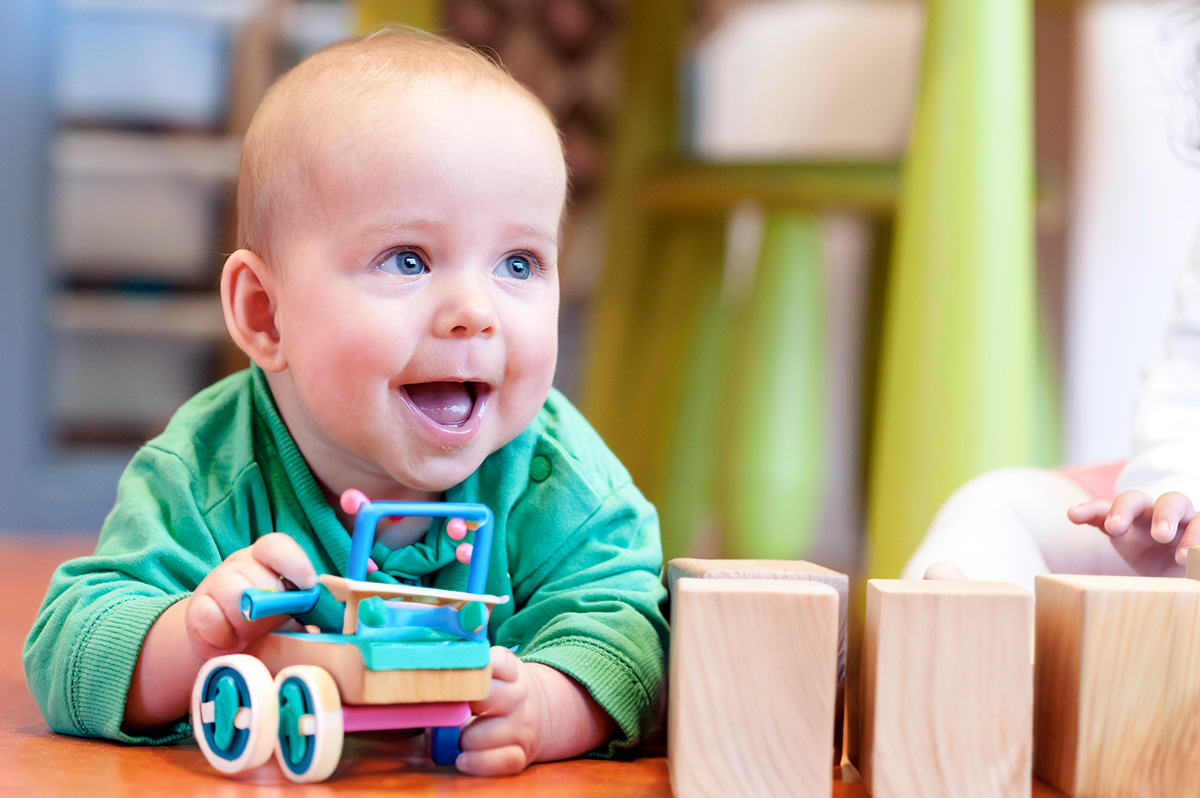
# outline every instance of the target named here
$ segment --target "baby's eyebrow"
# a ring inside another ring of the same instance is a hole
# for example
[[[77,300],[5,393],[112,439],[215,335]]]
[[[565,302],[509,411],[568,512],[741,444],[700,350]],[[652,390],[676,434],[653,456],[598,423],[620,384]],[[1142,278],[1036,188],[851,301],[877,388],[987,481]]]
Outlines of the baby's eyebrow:
[[[443,222],[431,219],[388,218],[369,225],[362,230],[368,234],[385,234],[408,230],[431,231],[438,231],[445,226]]]
[[[534,227],[530,225],[521,225],[520,229],[524,232],[532,236],[543,240],[550,245],[555,247],[559,244],[557,235],[549,233],[542,229]]]

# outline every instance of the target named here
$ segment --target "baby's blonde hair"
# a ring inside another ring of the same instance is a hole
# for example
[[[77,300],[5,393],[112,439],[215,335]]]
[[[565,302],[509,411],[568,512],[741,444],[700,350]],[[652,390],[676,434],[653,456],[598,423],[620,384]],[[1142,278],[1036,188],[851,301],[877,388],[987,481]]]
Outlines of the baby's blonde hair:
[[[541,101],[499,65],[471,47],[413,28],[390,26],[373,34],[332,44],[306,58],[278,79],[267,91],[252,118],[244,138],[237,194],[238,222],[237,247],[249,249],[272,266],[273,235],[275,228],[293,220],[298,211],[295,195],[303,196],[313,164],[306,161],[308,137],[319,134],[310,127],[345,114],[362,113],[363,102],[382,86],[423,78],[435,78],[464,89],[495,89],[510,92],[539,110],[557,132],[553,119]]]

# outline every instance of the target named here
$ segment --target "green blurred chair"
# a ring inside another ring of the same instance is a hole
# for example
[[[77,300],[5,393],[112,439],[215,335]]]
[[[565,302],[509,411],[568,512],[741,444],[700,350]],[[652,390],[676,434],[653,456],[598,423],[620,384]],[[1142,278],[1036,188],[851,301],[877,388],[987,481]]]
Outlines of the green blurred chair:
[[[700,517],[715,512],[722,528],[721,555],[733,557],[804,557],[811,545],[822,483],[825,326],[817,213],[828,208],[848,208],[886,220],[896,211],[894,243],[887,282],[868,487],[870,576],[896,575],[942,499],[957,485],[988,467],[1031,461],[1034,342],[1031,0],[929,0],[917,112],[901,182],[897,164],[823,162],[721,165],[690,162],[679,149],[678,68],[687,19],[687,3],[632,3],[627,7],[626,92],[616,126],[607,196],[607,262],[594,307],[585,411],[660,510],[667,557],[689,553]],[[735,306],[722,289],[725,221],[732,207],[750,200],[767,212],[753,290]]]
[[[895,246],[885,308],[877,413],[869,470],[867,576],[897,576],[942,501],[965,480],[994,467],[1032,463],[1035,457],[1036,333],[1034,250],[1035,181],[1032,136],[1032,10],[1030,0],[928,0],[922,83],[898,207]]]

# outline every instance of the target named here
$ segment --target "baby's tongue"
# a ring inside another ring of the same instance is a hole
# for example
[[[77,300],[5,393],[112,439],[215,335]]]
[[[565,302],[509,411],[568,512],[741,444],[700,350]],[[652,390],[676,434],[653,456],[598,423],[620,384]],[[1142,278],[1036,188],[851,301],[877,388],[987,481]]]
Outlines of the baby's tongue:
[[[424,414],[438,424],[449,426],[461,425],[470,417],[473,407],[473,398],[466,383],[454,382],[432,382],[406,385],[406,389],[413,404]]]

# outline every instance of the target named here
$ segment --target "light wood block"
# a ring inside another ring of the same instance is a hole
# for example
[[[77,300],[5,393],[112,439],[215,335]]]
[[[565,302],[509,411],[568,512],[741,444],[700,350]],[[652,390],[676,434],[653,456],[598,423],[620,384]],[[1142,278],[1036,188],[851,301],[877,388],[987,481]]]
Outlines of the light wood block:
[[[837,676],[839,688],[844,684],[847,652],[847,615],[849,584],[847,575],[808,561],[800,560],[701,559],[697,558],[677,558],[670,561],[667,568],[668,586],[672,593],[676,579],[683,578],[731,579],[800,579],[826,584],[834,588],[838,595],[838,663]]]
[[[1190,579],[1200,580],[1200,546],[1192,546],[1187,549],[1186,554],[1185,576]]]
[[[862,736],[859,767],[867,791],[875,798],[912,798],[916,796],[984,798],[995,796],[1028,798],[1031,790],[1033,597],[1029,592],[1009,583],[956,581],[869,580],[867,589],[860,700]]]
[[[832,789],[832,751],[835,710],[838,593],[828,585],[806,580],[680,578],[674,581],[670,673],[668,764],[676,798],[699,796],[805,796],[828,798]]]
[[[1196,753],[1200,730],[1200,582],[1167,577],[1065,576],[1038,576],[1035,585],[1037,599],[1035,685],[1035,770],[1038,777],[1075,798],[1200,796],[1200,769]]]
[[[437,669],[373,671],[366,669],[357,646],[306,639],[303,635],[271,635],[260,638],[246,652],[260,658],[273,676],[289,665],[316,665],[328,671],[338,686],[344,704],[378,704],[481,700],[488,695],[491,684],[491,665],[480,669]]]

